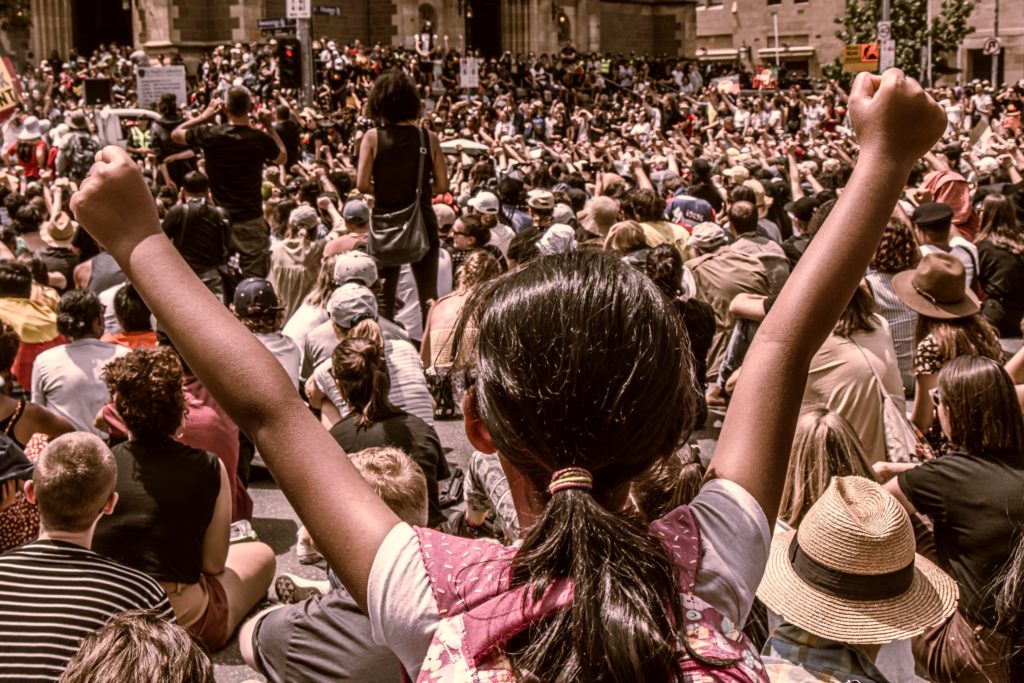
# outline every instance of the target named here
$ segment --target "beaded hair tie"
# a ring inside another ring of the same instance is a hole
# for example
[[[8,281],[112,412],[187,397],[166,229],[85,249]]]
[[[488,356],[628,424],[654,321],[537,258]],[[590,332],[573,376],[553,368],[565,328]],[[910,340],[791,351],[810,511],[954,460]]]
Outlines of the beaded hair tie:
[[[591,490],[593,483],[593,479],[591,473],[585,469],[576,467],[572,467],[559,470],[553,473],[548,489],[549,493],[553,495],[559,491],[570,489],[580,489]]]

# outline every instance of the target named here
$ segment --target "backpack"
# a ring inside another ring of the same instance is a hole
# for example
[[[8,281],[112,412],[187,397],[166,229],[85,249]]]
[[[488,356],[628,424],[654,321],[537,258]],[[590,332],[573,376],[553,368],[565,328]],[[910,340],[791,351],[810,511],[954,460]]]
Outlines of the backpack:
[[[75,183],[80,183],[85,179],[96,160],[96,155],[101,149],[97,140],[91,135],[87,133],[78,133],[71,138],[64,151],[66,159],[66,173]]]

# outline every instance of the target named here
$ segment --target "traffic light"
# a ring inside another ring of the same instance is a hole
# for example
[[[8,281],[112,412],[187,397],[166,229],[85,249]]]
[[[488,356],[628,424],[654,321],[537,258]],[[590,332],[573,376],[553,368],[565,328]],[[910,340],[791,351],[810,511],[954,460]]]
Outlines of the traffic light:
[[[279,39],[278,46],[279,70],[281,87],[293,89],[302,88],[301,47],[299,41],[293,38]]]

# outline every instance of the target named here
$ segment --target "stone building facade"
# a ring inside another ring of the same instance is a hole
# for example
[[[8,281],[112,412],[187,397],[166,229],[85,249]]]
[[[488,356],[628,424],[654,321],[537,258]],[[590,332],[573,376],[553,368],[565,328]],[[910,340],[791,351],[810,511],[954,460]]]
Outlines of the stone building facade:
[[[696,11],[697,38],[696,55],[700,61],[742,62],[749,70],[758,65],[775,64],[776,54],[784,67],[805,72],[814,77],[820,76],[822,66],[831,62],[842,53],[843,46],[835,35],[837,27],[835,20],[845,9],[845,0],[698,0]],[[1024,77],[1024,0],[976,0],[970,23],[976,29],[955,54],[946,56],[950,66],[960,66],[962,80],[991,77],[990,57],[981,54],[985,41],[993,36],[995,8],[999,2],[999,35],[1003,47],[1002,80],[1012,82]],[[773,15],[777,16],[779,29],[778,46],[776,50]],[[933,9],[937,14],[941,0],[932,0]],[[947,76],[944,82],[953,82],[957,78]]]
[[[696,38],[696,0],[313,0],[313,5],[340,8],[340,16],[314,15],[313,36],[325,36],[345,44],[358,40],[365,44],[381,43],[412,47],[415,34],[428,18],[439,36],[448,35],[452,48],[470,46],[486,54],[499,54],[506,50],[518,53],[552,53],[568,38],[583,52],[612,51],[693,56]],[[7,52],[18,54],[30,53],[37,59],[55,50],[63,56],[73,47],[86,54],[101,42],[131,43],[153,53],[179,52],[190,58],[216,44],[259,40],[258,19],[285,17],[285,0],[32,0],[34,24],[26,36],[7,36]]]

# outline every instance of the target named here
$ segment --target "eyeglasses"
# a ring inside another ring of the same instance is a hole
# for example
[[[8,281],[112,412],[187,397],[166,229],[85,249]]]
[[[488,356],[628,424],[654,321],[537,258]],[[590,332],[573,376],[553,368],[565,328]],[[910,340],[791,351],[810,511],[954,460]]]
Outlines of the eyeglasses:
[[[454,235],[458,235],[466,237],[470,236],[470,233],[459,231],[452,231],[453,236]]]
[[[942,402],[940,393],[937,387],[929,390],[929,395],[933,403],[936,407],[940,406]]]

